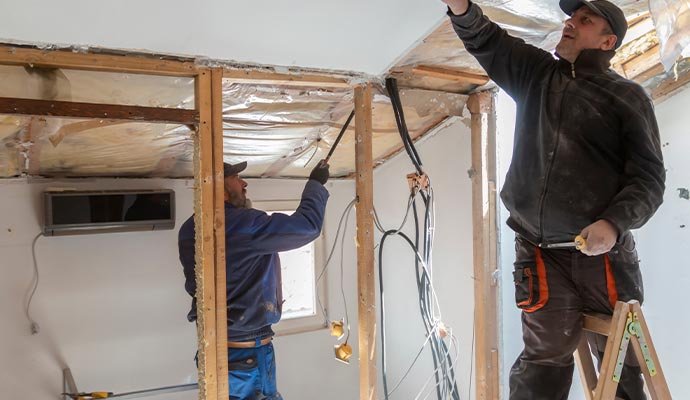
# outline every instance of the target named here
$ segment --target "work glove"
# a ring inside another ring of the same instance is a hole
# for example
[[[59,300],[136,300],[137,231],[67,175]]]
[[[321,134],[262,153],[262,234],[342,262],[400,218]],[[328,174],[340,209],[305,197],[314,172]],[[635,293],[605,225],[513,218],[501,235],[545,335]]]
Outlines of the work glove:
[[[328,181],[329,175],[329,166],[325,160],[320,160],[317,164],[312,171],[309,178],[315,180],[323,185]]]

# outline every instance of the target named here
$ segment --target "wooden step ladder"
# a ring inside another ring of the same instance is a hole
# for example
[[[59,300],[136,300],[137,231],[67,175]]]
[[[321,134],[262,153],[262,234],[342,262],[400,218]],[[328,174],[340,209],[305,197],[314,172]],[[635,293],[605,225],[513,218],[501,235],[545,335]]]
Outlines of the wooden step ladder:
[[[575,352],[575,358],[584,387],[587,400],[614,400],[629,342],[631,342],[646,382],[647,388],[653,400],[668,400],[672,399],[647,326],[639,302],[633,300],[627,303],[618,301],[615,306],[613,315],[593,314],[584,314],[584,330],[604,335],[608,337],[598,379],[585,333],[582,334],[578,348]]]

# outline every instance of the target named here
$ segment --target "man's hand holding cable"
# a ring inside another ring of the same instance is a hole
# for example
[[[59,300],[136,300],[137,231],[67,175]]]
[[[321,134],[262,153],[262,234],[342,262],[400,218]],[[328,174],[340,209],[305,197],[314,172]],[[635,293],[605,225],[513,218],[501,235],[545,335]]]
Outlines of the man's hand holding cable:
[[[585,255],[594,256],[609,252],[615,244],[618,236],[618,232],[616,227],[606,220],[601,219],[584,228],[580,234],[586,240],[586,247],[581,250]]]
[[[450,9],[455,15],[460,15],[465,14],[469,6],[469,0],[442,0]]]
[[[314,168],[311,173],[309,178],[317,181],[323,185],[328,181],[329,177],[329,164],[324,160],[320,160]]]

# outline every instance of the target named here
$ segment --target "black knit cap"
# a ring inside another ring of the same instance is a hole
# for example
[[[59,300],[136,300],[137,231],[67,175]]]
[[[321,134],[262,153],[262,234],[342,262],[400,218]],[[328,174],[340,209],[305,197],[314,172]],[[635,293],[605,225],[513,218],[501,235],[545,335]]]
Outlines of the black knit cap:
[[[617,41],[615,45],[616,50],[622,43],[628,28],[628,23],[622,10],[614,4],[605,0],[588,1],[582,0],[560,0],[560,7],[566,14],[570,16],[577,10],[583,6],[587,6],[591,10],[598,15],[606,19],[610,26],[613,32],[617,37]]]
[[[248,162],[244,161],[236,164],[225,163],[225,161],[223,165],[224,169],[224,176],[227,177],[238,174],[244,170],[245,170],[247,166],[247,163]]]

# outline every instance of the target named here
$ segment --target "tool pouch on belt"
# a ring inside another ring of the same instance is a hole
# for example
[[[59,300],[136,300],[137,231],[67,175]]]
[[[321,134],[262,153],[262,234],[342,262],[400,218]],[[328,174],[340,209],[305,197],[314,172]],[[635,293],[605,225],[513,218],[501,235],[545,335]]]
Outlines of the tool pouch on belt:
[[[542,308],[548,300],[549,296],[545,266],[540,253],[540,249],[519,237],[516,240],[516,261],[514,265],[513,277],[515,285],[515,298],[517,307],[522,309],[525,312],[534,312]]]

